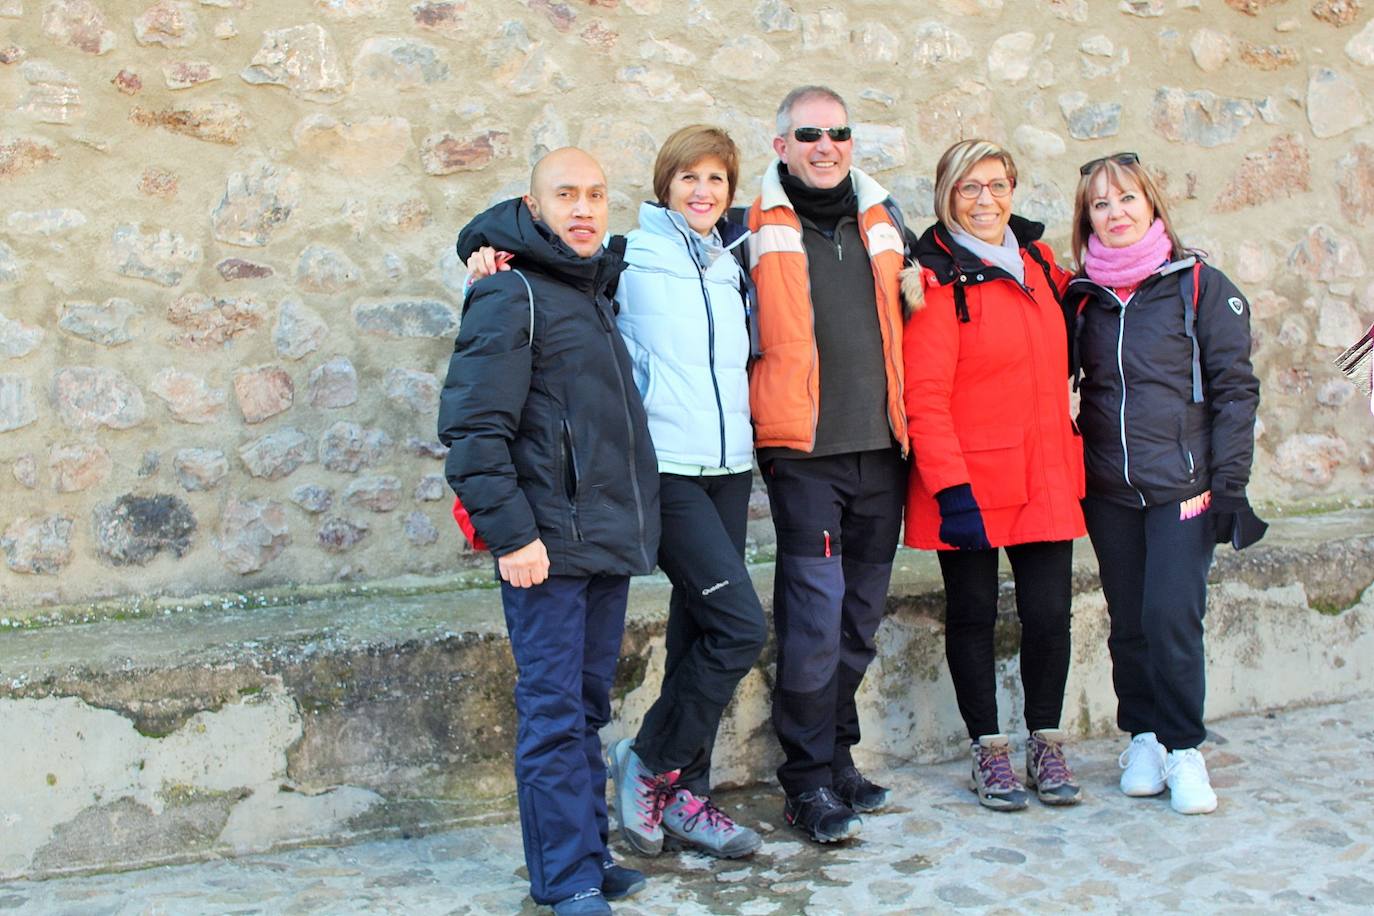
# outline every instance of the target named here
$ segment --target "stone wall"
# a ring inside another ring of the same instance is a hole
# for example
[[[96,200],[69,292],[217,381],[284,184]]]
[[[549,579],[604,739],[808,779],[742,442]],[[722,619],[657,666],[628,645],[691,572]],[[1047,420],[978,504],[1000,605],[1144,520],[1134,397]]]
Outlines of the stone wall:
[[[489,203],[520,191],[532,159],[556,145],[579,143],[603,159],[614,188],[614,229],[629,229],[658,144],[675,126],[702,120],[725,125],[745,149],[745,197],[768,160],[773,105],[793,83],[826,81],[851,100],[861,165],[894,191],[917,228],[929,220],[933,163],[951,140],[981,134],[1011,143],[1023,171],[1016,209],[1044,222],[1062,251],[1078,163],[1121,148],[1137,150],[1166,183],[1178,224],[1251,294],[1265,395],[1254,495],[1282,505],[1359,499],[1374,472],[1373,425],[1353,386],[1332,373],[1329,360],[1374,318],[1368,231],[1374,212],[1374,20],[1359,0],[940,0],[928,3],[686,0],[165,0],[0,0],[0,603],[15,620],[42,606],[157,592],[180,594],[449,572],[459,556],[432,426],[438,388],[457,322],[463,272],[450,250],[457,228]]]

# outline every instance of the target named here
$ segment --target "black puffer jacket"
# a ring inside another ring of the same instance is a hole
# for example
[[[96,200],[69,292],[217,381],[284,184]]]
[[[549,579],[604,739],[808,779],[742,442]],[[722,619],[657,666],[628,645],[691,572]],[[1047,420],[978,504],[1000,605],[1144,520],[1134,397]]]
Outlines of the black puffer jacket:
[[[616,330],[612,292],[623,265],[619,254],[606,249],[593,258],[579,258],[543,224],[535,222],[521,200],[513,198],[479,215],[461,232],[456,250],[464,259],[483,244],[514,253],[516,265],[533,289],[534,317],[531,341],[529,297],[519,273],[499,272],[474,284],[469,294],[441,398],[438,438],[449,447],[446,477],[469,511],[477,532],[500,557],[541,537],[549,554],[551,575],[644,574],[652,570],[659,537],[658,479],[655,455],[624,343]]]
[[[1084,293],[1077,333],[1077,354],[1082,372],[1078,423],[1084,439],[1087,494],[1127,505],[1148,506],[1188,498],[1210,488],[1214,497],[1244,497],[1251,467],[1259,384],[1250,363],[1249,305],[1226,275],[1206,264],[1194,271],[1195,258],[1170,263],[1143,281],[1124,308],[1114,293],[1081,276],[1070,283],[1069,297]],[[1195,331],[1200,374],[1195,384],[1193,341],[1187,327],[1194,278],[1198,285]],[[1201,402],[1193,400],[1200,387]]]

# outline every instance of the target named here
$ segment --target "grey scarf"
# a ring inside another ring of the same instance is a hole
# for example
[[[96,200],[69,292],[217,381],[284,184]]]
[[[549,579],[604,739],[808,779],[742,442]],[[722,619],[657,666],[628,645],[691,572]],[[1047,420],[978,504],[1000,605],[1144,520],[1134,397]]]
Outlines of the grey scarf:
[[[1002,245],[992,245],[965,232],[960,227],[950,227],[951,235],[954,241],[987,264],[1003,269],[1019,283],[1024,285],[1024,262],[1015,236],[1009,227],[1005,228]]]

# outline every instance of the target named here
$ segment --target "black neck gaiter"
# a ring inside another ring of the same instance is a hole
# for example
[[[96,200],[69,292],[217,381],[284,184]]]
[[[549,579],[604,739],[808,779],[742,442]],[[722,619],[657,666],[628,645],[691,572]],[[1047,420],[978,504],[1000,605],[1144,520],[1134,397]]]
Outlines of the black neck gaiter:
[[[785,164],[779,163],[778,167],[781,183],[797,213],[814,223],[828,235],[833,233],[838,222],[844,215],[857,215],[857,196],[853,187],[852,174],[846,175],[843,181],[833,188],[823,189],[810,187],[791,175]]]

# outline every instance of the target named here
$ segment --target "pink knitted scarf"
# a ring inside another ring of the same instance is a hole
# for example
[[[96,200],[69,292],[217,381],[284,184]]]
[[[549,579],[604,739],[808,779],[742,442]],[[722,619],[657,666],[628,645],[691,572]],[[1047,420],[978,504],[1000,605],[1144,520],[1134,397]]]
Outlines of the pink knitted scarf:
[[[1134,287],[1168,261],[1172,246],[1161,219],[1157,217],[1141,239],[1125,247],[1113,248],[1102,243],[1095,234],[1089,238],[1084,264],[1086,274],[1093,282],[1106,287]]]

